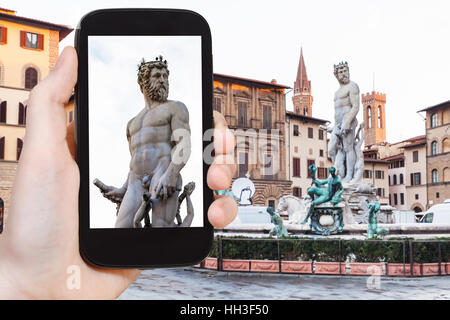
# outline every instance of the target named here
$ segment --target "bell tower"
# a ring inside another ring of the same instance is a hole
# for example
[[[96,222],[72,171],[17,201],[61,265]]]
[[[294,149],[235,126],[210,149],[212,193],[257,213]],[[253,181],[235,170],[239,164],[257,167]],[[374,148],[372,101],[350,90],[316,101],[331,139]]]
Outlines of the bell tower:
[[[364,120],[365,125],[364,130],[365,142],[365,147],[387,141],[386,140],[386,131],[385,114],[386,94],[373,91],[370,93],[362,94],[361,100],[362,100]]]
[[[312,115],[312,108],[313,98],[311,94],[311,81],[309,81],[307,76],[306,69],[303,56],[302,48],[301,47],[300,57],[297,74],[296,80],[294,84],[294,91],[292,99],[294,108],[294,113],[311,117]]]

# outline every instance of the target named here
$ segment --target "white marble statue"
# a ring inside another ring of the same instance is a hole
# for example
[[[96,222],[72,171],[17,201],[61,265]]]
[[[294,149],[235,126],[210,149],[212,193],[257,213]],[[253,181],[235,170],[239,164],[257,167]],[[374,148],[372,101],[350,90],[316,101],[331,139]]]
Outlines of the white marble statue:
[[[340,87],[335,94],[334,100],[335,108],[335,123],[333,128],[328,130],[331,134],[329,146],[329,154],[337,171],[343,182],[352,184],[360,181],[362,176],[361,167],[361,160],[363,164],[361,144],[364,138],[359,137],[359,132],[363,130],[362,126],[356,135],[356,129],[358,125],[357,116],[360,105],[360,94],[358,85],[350,80],[348,62],[342,62],[334,66],[334,73],[340,85]]]
[[[305,219],[307,211],[307,203],[303,200],[291,195],[287,195],[279,199],[279,203],[277,208],[275,212],[279,215],[282,212],[286,211],[288,215],[288,219],[287,224],[299,224]]]

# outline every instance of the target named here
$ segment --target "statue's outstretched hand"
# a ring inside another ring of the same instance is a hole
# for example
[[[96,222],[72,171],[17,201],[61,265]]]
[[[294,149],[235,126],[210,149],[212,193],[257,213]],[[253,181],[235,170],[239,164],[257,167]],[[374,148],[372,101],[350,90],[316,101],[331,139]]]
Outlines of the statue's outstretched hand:
[[[73,158],[75,148],[73,126],[66,128],[66,114],[63,106],[69,100],[77,80],[77,55],[73,47],[67,47],[62,52],[55,67],[47,78],[39,83],[31,92],[27,104],[28,108],[26,136],[13,188],[7,223],[0,238],[0,298],[33,299],[86,299],[95,298],[104,299],[117,297],[134,281],[141,271],[137,270],[102,269],[86,264],[79,254],[78,213],[79,169]],[[215,140],[216,160],[208,172],[208,185],[213,189],[224,189],[229,187],[234,170],[234,161],[222,165],[221,160],[234,149],[234,138],[223,118],[215,113]],[[224,196],[215,200],[209,209],[208,214],[211,223],[216,227],[223,227],[233,220],[237,212],[236,203],[229,197]],[[80,277],[80,288],[73,290],[67,284],[70,273],[78,269]]]

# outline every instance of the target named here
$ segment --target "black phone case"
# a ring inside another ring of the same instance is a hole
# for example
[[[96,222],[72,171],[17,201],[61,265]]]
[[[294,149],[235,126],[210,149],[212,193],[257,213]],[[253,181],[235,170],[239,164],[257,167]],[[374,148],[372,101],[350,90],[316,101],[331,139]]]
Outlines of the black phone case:
[[[92,229],[89,225],[89,189],[93,187],[89,180],[89,149],[88,50],[88,35],[121,35],[125,36],[140,35],[194,35],[201,36],[202,96],[202,132],[213,128],[212,105],[212,54],[210,29],[203,17],[191,11],[167,9],[107,9],[90,12],[81,19],[75,33],[75,46],[79,56],[78,81],[75,91],[75,123],[76,157],[80,172],[79,215],[79,242],[81,255],[88,263],[99,267],[114,268],[148,268],[185,266],[197,264],[207,256],[211,248],[213,236],[213,228],[207,220],[207,210],[214,199],[212,191],[208,189],[206,181],[208,166],[203,160],[203,170],[203,227],[132,229]],[[203,150],[211,141],[202,141]],[[194,115],[193,119],[199,119]]]

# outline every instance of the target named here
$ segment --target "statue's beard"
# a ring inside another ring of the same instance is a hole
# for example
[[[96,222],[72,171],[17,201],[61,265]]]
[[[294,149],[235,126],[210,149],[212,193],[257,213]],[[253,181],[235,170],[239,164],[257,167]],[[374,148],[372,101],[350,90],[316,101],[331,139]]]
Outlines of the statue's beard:
[[[143,88],[143,94],[148,97],[152,100],[160,102],[163,102],[167,100],[168,96],[168,90],[169,92],[168,83],[166,82],[162,83],[149,81]]]

